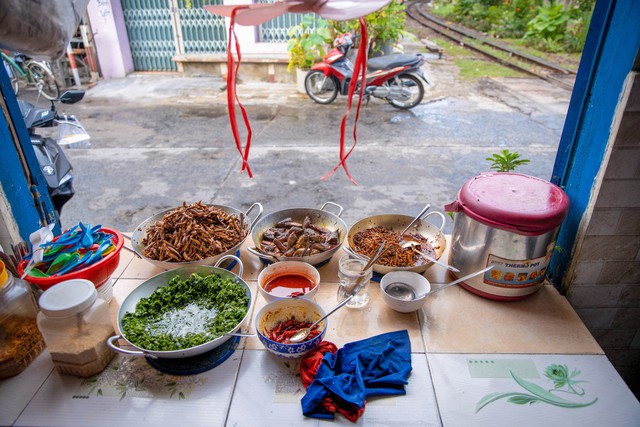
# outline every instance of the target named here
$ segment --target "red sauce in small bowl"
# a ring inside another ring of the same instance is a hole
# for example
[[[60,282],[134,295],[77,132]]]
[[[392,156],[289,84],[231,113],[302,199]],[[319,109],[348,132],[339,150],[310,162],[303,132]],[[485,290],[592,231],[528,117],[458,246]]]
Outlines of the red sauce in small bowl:
[[[268,279],[264,286],[265,291],[272,295],[279,297],[285,297],[289,296],[293,293],[305,294],[315,287],[314,281],[305,275],[293,273],[286,273]]]

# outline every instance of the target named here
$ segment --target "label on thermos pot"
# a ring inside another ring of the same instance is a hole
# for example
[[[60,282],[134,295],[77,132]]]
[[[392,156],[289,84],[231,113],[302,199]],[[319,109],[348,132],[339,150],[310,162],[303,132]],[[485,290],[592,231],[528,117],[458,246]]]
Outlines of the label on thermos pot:
[[[502,287],[516,288],[521,287],[528,287],[539,284],[543,282],[550,258],[550,254],[546,256],[532,259],[518,260],[514,260],[503,258],[490,254],[487,265],[494,265],[494,268],[484,275],[484,282],[491,285]]]

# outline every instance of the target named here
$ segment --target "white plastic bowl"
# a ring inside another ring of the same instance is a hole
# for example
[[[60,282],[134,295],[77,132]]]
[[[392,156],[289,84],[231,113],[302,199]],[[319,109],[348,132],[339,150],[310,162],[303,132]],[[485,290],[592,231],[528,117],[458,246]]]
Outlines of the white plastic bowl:
[[[406,271],[396,271],[385,274],[381,280],[380,284],[382,299],[389,307],[396,311],[404,313],[412,312],[421,308],[425,302],[427,297],[424,294],[430,291],[431,287],[430,282],[422,275],[414,272]],[[407,300],[397,298],[388,294],[386,290],[389,286],[397,282],[404,283],[410,287],[418,298]]]
[[[269,302],[271,302],[285,297],[275,295],[269,292],[265,288],[266,284],[272,279],[285,274],[298,274],[308,278],[315,284],[312,288],[302,296],[308,299],[313,299],[316,293],[320,283],[320,275],[317,269],[308,263],[299,261],[283,261],[271,264],[261,271],[258,277],[258,283],[260,294]]]

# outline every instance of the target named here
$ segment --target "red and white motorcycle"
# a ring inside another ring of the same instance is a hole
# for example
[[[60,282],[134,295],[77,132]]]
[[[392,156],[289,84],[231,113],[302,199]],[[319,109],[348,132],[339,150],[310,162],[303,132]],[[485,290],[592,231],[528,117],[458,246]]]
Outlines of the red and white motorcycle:
[[[425,90],[423,81],[429,85],[428,79],[421,69],[426,60],[421,54],[393,54],[368,59],[367,66],[366,84],[363,94],[363,99],[368,100],[372,96],[386,100],[396,108],[405,109],[413,108],[422,101]],[[314,101],[320,104],[330,104],[335,100],[338,94],[347,95],[354,68],[353,64],[347,55],[353,44],[353,36],[350,32],[337,37],[334,42],[334,48],[328,52],[321,62],[312,66],[305,79],[305,90],[309,97]]]

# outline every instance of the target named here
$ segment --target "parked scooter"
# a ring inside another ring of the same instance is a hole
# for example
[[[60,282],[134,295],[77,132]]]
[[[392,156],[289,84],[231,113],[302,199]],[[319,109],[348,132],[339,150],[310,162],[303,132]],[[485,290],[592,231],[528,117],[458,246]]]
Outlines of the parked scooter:
[[[48,191],[54,207],[59,216],[64,204],[70,200],[74,194],[72,170],[72,166],[58,142],[50,137],[44,137],[35,133],[35,128],[56,126],[60,121],[73,126],[75,122],[84,132],[84,130],[74,117],[62,117],[58,115],[55,106],[56,101],[68,104],[72,104],[82,100],[85,91],[77,90],[71,90],[63,93],[60,98],[51,100],[51,109],[39,108],[23,100],[17,100],[33,146],[37,159],[46,182]]]
[[[367,102],[371,96],[386,100],[395,107],[402,109],[409,109],[414,107],[422,101],[425,90],[423,82],[430,83],[420,67],[425,63],[426,59],[420,54],[393,54],[368,59],[367,65],[367,77],[363,97]],[[305,79],[305,90],[311,99],[320,104],[330,104],[335,100],[338,94],[347,95],[350,81],[352,77],[354,66],[348,57],[348,53],[352,46],[354,37],[350,32],[339,36],[334,41],[334,48],[328,52],[321,62],[312,66]]]

